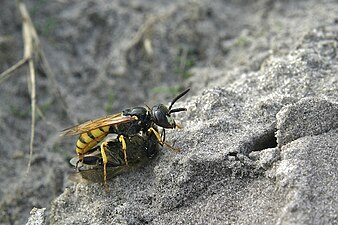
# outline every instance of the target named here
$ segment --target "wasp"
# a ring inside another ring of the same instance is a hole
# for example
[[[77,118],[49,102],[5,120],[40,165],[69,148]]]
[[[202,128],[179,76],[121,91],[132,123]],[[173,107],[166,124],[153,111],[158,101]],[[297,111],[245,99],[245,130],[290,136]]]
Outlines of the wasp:
[[[122,144],[117,138],[107,141],[104,148],[107,158],[107,162],[106,166],[107,170],[107,174],[104,174],[104,164],[101,152],[100,146],[96,146],[90,150],[84,155],[81,167],[79,167],[79,172],[71,175],[70,179],[77,182],[85,181],[94,182],[104,182],[105,190],[108,191],[107,180],[121,174],[137,168],[148,162],[152,158],[157,155],[159,148],[157,137],[152,133],[149,135],[136,135],[126,138],[127,153],[129,166],[126,165]],[[77,166],[78,157],[74,157],[69,161],[73,166]]]
[[[77,167],[79,163],[83,162],[85,154],[89,152],[93,147],[100,143],[100,148],[103,162],[104,174],[106,174],[106,167],[108,160],[105,151],[108,142],[101,142],[109,133],[117,134],[117,138],[122,146],[125,164],[128,165],[127,154],[127,146],[126,139],[132,136],[139,134],[149,136],[150,134],[154,134],[160,144],[165,145],[170,148],[177,151],[179,150],[165,142],[165,129],[181,128],[176,123],[172,116],[173,113],[175,113],[188,110],[185,108],[172,108],[175,102],[186,94],[191,89],[187,89],[178,95],[173,99],[168,107],[162,104],[155,105],[150,110],[150,107],[134,107],[126,109],[119,113],[88,121],[78,125],[69,128],[62,131],[61,135],[66,136],[80,135],[76,143],[76,152],[78,156]],[[163,129],[161,135],[157,132],[157,127],[161,127]]]

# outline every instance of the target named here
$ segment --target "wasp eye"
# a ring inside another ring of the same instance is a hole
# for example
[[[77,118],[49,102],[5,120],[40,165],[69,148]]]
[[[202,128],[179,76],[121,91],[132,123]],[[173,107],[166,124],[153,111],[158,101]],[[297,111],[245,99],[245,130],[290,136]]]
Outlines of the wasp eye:
[[[169,113],[169,109],[165,106],[162,104],[155,106],[152,109],[152,115],[154,123],[159,126],[165,128],[175,128],[176,125],[175,122]]]

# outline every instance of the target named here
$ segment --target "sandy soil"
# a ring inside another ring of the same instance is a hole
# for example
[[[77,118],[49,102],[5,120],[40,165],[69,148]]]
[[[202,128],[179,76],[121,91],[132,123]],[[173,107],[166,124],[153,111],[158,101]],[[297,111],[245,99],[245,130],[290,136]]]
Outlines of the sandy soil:
[[[119,1],[88,0],[84,1],[25,1],[41,40],[41,45],[54,75],[48,76],[41,63],[36,59],[37,112],[32,167],[27,176],[31,122],[31,108],[29,78],[26,66],[18,70],[0,85],[0,180],[0,224],[25,224],[33,208],[30,224],[131,224],[337,224],[337,194],[335,182],[329,177],[337,177],[337,167],[334,163],[337,158],[337,76],[337,36],[338,6],[336,1],[212,1],[151,1],[147,0]],[[168,103],[174,95],[187,87],[192,87],[189,95],[177,104],[188,108],[188,112],[180,114],[177,118],[184,126],[184,130],[167,132],[167,139],[181,148],[182,152],[176,155],[164,149],[149,165],[139,171],[119,177],[109,183],[113,190],[105,195],[102,184],[78,185],[68,180],[68,175],[74,171],[68,161],[75,155],[74,147],[76,138],[59,138],[60,131],[77,123],[120,111],[128,107],[147,104]],[[4,71],[23,57],[23,49],[21,19],[15,0],[3,0],[0,9],[0,71]]]

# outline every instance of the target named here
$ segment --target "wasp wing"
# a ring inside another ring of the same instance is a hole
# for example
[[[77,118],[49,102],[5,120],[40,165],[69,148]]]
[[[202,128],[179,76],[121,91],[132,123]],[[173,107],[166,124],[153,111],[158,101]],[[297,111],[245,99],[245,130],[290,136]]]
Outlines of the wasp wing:
[[[88,121],[83,123],[66,129],[62,131],[60,135],[63,136],[71,136],[84,133],[98,128],[108,126],[120,124],[130,122],[137,120],[137,118],[130,116],[123,116],[122,113],[117,113],[119,114],[115,114]]]

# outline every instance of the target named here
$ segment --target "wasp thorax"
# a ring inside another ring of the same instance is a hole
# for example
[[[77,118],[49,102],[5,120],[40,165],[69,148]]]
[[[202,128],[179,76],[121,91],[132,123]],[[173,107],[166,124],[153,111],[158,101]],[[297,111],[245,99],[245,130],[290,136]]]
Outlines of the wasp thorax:
[[[152,117],[155,124],[161,127],[166,128],[175,128],[176,126],[174,119],[171,117],[170,112],[168,108],[162,104],[161,104],[154,106],[152,109]]]

